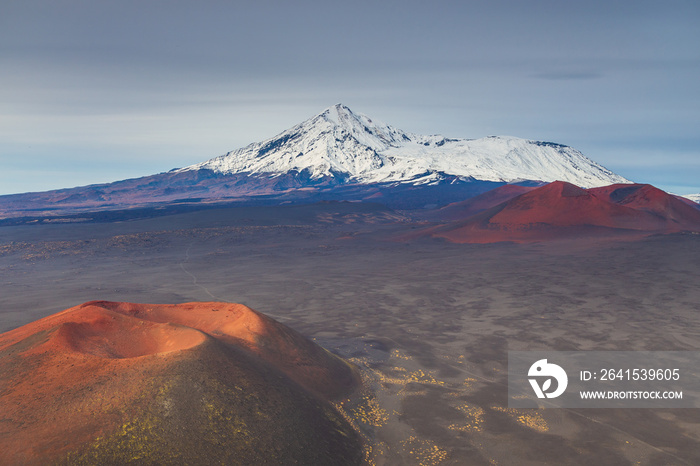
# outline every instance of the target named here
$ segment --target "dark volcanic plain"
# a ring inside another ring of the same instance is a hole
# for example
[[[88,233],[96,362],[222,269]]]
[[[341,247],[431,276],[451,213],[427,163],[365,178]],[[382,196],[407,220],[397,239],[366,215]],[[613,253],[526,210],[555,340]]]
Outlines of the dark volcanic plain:
[[[389,241],[417,226],[408,214],[369,204],[327,203],[302,206],[213,209],[123,222],[38,224],[0,227],[0,333],[87,301],[102,300],[148,303],[182,303],[194,301],[224,301],[244,304],[268,315],[358,365],[368,389],[341,409],[365,440],[368,463],[381,465],[458,464],[537,465],[541,464],[654,465],[700,464],[700,411],[692,409],[508,410],[506,379],[508,350],[700,350],[700,235],[679,233],[620,242],[610,240],[556,241],[528,244],[456,244],[429,238],[406,242]]]

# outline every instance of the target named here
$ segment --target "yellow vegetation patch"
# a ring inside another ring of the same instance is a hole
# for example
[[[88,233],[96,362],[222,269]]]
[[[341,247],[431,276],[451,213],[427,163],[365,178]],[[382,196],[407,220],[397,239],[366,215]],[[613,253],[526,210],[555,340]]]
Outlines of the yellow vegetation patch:
[[[353,417],[360,422],[376,427],[382,427],[388,422],[389,416],[386,410],[380,408],[376,399],[372,396],[364,396],[361,402],[358,406],[351,410]]]
[[[394,349],[391,354],[391,356],[399,359],[406,360],[412,360],[413,358],[405,354],[399,350],[398,349]]]
[[[407,455],[414,460],[421,466],[433,466],[441,464],[448,459],[448,455],[447,451],[428,440],[421,440],[414,436],[410,436],[409,438],[401,442],[401,444]]]
[[[535,410],[521,410],[512,408],[492,407],[492,410],[506,413],[510,415],[519,423],[527,427],[540,432],[547,432],[549,429],[548,425],[542,416]]]
[[[448,426],[448,429],[455,431],[466,432],[476,432],[482,430],[484,419],[484,410],[477,406],[471,406],[464,404],[456,407],[457,409],[464,413],[467,418],[466,423],[455,423]]]

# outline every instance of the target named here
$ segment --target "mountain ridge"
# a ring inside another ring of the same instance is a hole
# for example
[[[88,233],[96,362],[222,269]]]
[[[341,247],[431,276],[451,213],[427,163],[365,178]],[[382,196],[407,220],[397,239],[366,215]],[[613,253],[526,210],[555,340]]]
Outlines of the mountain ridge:
[[[96,217],[81,214],[149,209],[154,216],[164,208],[197,208],[216,204],[265,205],[342,200],[380,202],[391,208],[408,209],[424,209],[464,200],[504,184],[539,185],[549,181],[563,180],[585,188],[630,182],[587,158],[577,150],[565,145],[503,136],[492,136],[479,139],[453,139],[438,135],[424,136],[406,132],[352,111],[342,104],[338,104],[275,136],[203,162],[157,174],[107,183],[41,192],[0,196],[0,222],[4,224],[29,223],[45,219],[71,216],[89,221]]]
[[[448,175],[484,181],[511,182],[534,180],[548,182],[560,180],[586,187],[600,186],[629,181],[589,159],[577,150],[562,144],[524,139],[508,136],[490,136],[478,139],[450,138],[439,135],[424,136],[406,132],[363,115],[355,113],[343,104],[337,104],[275,136],[194,165],[175,170],[179,172],[208,169],[224,174],[246,173],[257,174],[277,174],[308,171],[311,179],[331,178],[339,182],[373,183],[394,182],[421,184],[440,182]]]
[[[488,197],[481,195],[482,199],[494,198],[494,202],[483,202],[481,211],[470,210],[471,204],[454,205],[449,209],[442,209],[443,218],[440,224],[398,239],[408,239],[430,236],[458,243],[487,243],[507,241],[518,242],[535,242],[555,239],[574,238],[627,238],[648,236],[652,234],[663,234],[700,231],[700,211],[676,197],[648,184],[615,184],[607,186],[585,189],[563,181],[556,181],[520,194],[505,192],[503,187],[495,189]],[[494,203],[499,199],[506,199],[498,205]],[[465,213],[459,218],[460,211]]]
[[[697,204],[700,204],[700,193],[696,194],[692,194],[682,195],[681,197],[685,198]]]

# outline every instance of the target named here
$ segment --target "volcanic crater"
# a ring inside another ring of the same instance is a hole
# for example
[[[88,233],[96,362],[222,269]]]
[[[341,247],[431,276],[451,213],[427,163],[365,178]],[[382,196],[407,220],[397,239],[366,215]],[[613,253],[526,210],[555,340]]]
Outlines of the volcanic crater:
[[[351,465],[360,461],[362,446],[358,435],[331,403],[356,391],[361,382],[355,368],[289,328],[241,304],[214,302],[161,305],[97,301],[71,308],[0,335],[0,449],[9,464],[121,464],[132,462],[187,464],[211,461],[244,464],[280,463],[325,464],[339,460]]]

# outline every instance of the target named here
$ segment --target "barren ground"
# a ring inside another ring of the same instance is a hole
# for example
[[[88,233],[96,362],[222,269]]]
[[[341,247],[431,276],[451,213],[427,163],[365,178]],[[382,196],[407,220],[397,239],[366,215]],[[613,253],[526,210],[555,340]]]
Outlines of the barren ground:
[[[700,411],[689,410],[511,410],[506,405],[507,350],[700,350],[700,235],[672,235],[625,243],[581,243],[457,245],[435,240],[406,244],[387,241],[388,234],[407,227],[400,217],[380,212],[356,212],[352,206],[334,204],[297,208],[222,209],[120,223],[36,225],[0,228],[0,333],[89,300],[165,303],[218,300],[242,303],[278,320],[361,366],[369,390],[339,408],[369,441],[367,454],[373,464],[599,464],[700,464]]]

